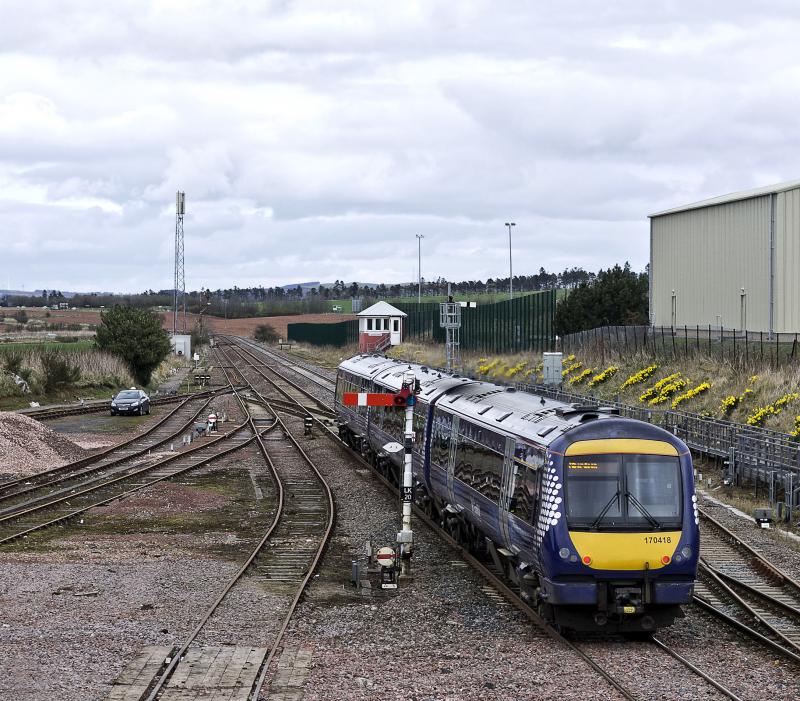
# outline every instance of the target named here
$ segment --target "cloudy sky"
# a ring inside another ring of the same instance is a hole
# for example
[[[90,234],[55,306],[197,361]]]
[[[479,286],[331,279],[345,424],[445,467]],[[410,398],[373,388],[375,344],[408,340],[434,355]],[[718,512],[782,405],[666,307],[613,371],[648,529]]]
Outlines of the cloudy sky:
[[[514,269],[520,273],[578,265],[593,269],[629,259],[640,270],[648,259],[647,213],[723,193],[800,177],[797,124],[800,113],[800,10],[795,2],[590,0],[547,2],[452,1],[398,2],[293,1],[257,2],[52,2],[0,0],[0,287],[130,291],[172,287],[175,190],[186,191],[186,287],[292,283],[307,280],[405,281],[416,277],[417,234],[423,234],[423,276],[471,279],[508,275],[508,240],[503,222],[514,219]]]

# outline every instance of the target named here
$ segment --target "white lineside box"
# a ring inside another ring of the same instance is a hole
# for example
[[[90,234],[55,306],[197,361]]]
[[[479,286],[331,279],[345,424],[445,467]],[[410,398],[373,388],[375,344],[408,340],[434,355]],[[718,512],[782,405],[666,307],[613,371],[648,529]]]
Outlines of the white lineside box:
[[[543,355],[543,376],[545,385],[559,385],[562,381],[562,360],[563,354],[560,352],[545,352]]]

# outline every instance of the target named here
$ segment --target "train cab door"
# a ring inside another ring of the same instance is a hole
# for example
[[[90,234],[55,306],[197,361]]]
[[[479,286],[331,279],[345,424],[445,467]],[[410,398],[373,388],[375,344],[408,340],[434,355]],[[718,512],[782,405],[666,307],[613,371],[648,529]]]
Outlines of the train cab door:
[[[456,504],[456,499],[454,489],[454,472],[459,436],[459,425],[460,421],[458,416],[453,416],[451,430],[449,445],[449,450],[447,466],[447,491],[449,500],[451,504]]]
[[[516,474],[514,461],[516,442],[514,438],[506,437],[505,440],[499,504],[499,518],[501,533],[507,548],[511,548],[511,538],[509,520],[514,507],[514,493]]]

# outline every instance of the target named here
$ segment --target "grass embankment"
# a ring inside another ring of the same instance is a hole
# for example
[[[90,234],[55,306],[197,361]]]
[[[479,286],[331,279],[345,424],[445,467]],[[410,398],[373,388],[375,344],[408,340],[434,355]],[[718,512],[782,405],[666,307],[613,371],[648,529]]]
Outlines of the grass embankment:
[[[676,409],[790,433],[800,429],[800,367],[790,366],[777,369],[765,368],[758,370],[737,367],[702,355],[670,362],[657,361],[642,355],[623,357],[606,353],[604,357],[582,356],[565,356],[562,368],[564,389],[580,394],[658,410]],[[462,353],[462,368],[490,381],[503,382],[541,382],[541,354],[521,354],[510,356],[483,356],[473,353]],[[390,350],[390,355],[438,367],[444,366],[444,347],[418,344],[403,344]]]
[[[766,368],[759,370],[744,368],[701,355],[669,362],[657,361],[642,355],[623,357],[606,353],[604,357],[564,356],[562,368],[564,389],[581,394],[656,410],[677,409],[794,434],[800,439],[800,366],[786,366],[778,369]],[[463,351],[461,369],[493,382],[541,382],[541,353],[493,356]],[[405,343],[388,350],[388,356],[409,360],[433,367],[444,367],[444,348],[440,345]],[[325,348],[298,344],[292,351],[299,356],[333,370],[342,360],[357,353],[357,347]]]
[[[94,348],[93,341],[88,347],[84,342],[70,343],[54,343],[8,344],[0,345],[0,410],[9,410],[27,407],[30,402],[49,404],[110,397],[122,388],[136,385],[131,371],[125,363],[117,357]],[[170,356],[154,371],[150,387],[156,387],[173,374],[173,369],[186,364],[187,360]],[[25,394],[13,379],[16,374],[27,382],[30,392]]]

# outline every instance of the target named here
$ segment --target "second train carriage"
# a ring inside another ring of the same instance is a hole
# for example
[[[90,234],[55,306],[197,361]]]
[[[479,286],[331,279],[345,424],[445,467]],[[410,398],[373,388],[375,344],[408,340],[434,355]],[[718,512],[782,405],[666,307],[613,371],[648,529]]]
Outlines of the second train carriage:
[[[342,406],[342,392],[397,392],[405,372],[412,370],[422,385],[414,409],[413,468],[417,503],[462,542],[478,550],[486,549],[519,585],[522,593],[554,624],[573,629],[606,628],[630,632],[649,631],[671,623],[692,596],[699,549],[698,519],[691,458],[686,444],[657,426],[617,416],[596,406],[576,406],[378,356],[360,355],[341,363],[337,377],[336,406],[342,437],[372,460],[378,469],[398,483],[403,456],[391,456],[381,449],[387,442],[402,441],[403,412],[395,409]]]

